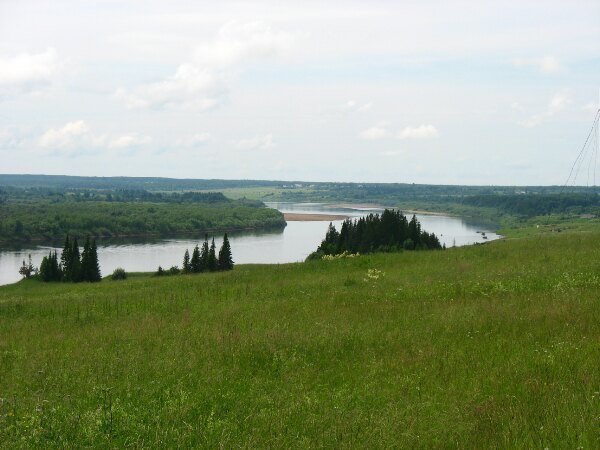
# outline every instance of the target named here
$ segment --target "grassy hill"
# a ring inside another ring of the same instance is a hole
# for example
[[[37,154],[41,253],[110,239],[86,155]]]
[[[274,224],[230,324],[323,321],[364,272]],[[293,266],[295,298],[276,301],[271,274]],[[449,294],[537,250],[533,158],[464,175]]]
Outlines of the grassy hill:
[[[357,258],[299,264],[238,266],[233,272],[162,278],[137,275],[124,282],[108,281],[87,285],[43,284],[32,280],[0,288],[0,446],[10,448],[39,446],[285,448],[493,448],[600,448],[600,232],[550,234],[443,251],[361,256]]]

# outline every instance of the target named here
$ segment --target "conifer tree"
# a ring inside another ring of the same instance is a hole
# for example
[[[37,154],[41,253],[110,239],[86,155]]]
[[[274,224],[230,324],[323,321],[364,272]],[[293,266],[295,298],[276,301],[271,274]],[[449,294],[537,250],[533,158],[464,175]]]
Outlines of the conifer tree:
[[[218,265],[216,253],[216,247],[215,242],[213,236],[211,245],[209,250],[208,263],[208,271],[213,272],[217,270],[218,269]]]
[[[64,247],[61,256],[61,265],[63,273],[63,281],[72,281],[72,247],[68,236],[67,234],[65,241]]]
[[[48,256],[44,257],[40,265],[40,272],[39,272],[41,280],[45,282],[60,281],[62,277],[62,273],[59,266],[58,262],[58,258],[56,252],[51,251]]]
[[[209,235],[205,234],[205,240],[202,246],[202,248],[200,256],[200,272],[204,272],[209,270],[209,251],[208,236]]]
[[[186,249],[184,256],[183,263],[183,273],[186,274],[190,273],[191,271],[191,267],[189,251]]]
[[[91,264],[92,266],[91,257],[91,245],[89,236],[88,235],[84,244],[83,251],[81,257],[81,264],[80,281],[92,281],[92,273]]]
[[[76,282],[81,281],[82,274],[80,253],[77,238],[74,238],[73,242],[70,256],[71,260],[70,274],[70,278],[68,281]]]
[[[224,271],[233,269],[234,263],[232,257],[231,248],[226,232],[223,239],[223,243],[219,251],[218,258],[218,270]]]
[[[193,251],[191,260],[190,267],[192,273],[197,273],[201,271],[201,260],[200,253],[198,245],[196,245]]]
[[[100,269],[97,251],[97,246],[95,238],[91,243],[90,252],[90,258],[89,265],[90,265],[89,269],[90,277],[89,281],[94,282],[100,282],[102,278]]]

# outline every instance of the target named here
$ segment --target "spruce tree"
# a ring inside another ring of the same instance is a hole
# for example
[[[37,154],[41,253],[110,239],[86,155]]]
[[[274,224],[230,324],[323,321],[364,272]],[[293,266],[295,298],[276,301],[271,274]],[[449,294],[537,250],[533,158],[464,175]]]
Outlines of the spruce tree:
[[[231,247],[226,233],[225,232],[222,245],[219,251],[218,258],[218,270],[224,271],[228,270],[232,270],[234,263],[232,258]]]
[[[60,281],[62,277],[62,273],[59,266],[58,261],[57,253],[51,251],[48,256],[44,257],[41,263],[40,268],[40,276],[41,280],[45,282]]]
[[[89,236],[87,236],[86,239],[81,257],[81,266],[80,281],[92,281],[92,271],[91,264],[92,266],[91,257],[91,245]]]
[[[82,274],[80,253],[77,238],[73,239],[72,247],[70,257],[71,258],[70,277],[69,281],[76,282],[81,281]]]
[[[212,272],[216,271],[218,267],[217,264],[216,248],[213,236],[209,252],[208,261],[208,271]]]
[[[100,282],[102,278],[100,269],[97,251],[97,246],[95,238],[91,244],[90,250],[89,273],[90,278],[89,281],[94,282]]]
[[[40,264],[39,273],[40,279],[45,282],[47,282],[51,281],[50,256],[45,256],[42,260]]]
[[[191,271],[191,267],[189,251],[186,249],[184,256],[183,263],[183,273],[186,274],[190,273]]]
[[[202,249],[200,255],[200,271],[203,272],[208,271],[209,264],[209,251],[208,236],[206,233],[205,238],[205,240],[202,246]]]
[[[72,277],[72,247],[68,236],[67,234],[65,241],[64,247],[61,256],[61,265],[63,273],[63,281],[71,281]]]
[[[191,260],[190,264],[190,268],[192,273],[199,273],[201,270],[201,258],[199,249],[198,245],[196,245],[193,251]]]

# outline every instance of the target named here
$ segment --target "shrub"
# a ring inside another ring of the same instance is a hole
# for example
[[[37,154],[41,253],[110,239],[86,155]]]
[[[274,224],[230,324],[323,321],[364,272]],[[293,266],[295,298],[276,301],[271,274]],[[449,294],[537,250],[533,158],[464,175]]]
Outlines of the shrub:
[[[112,280],[123,280],[127,279],[127,275],[126,271],[122,268],[119,267],[114,270],[111,277]]]

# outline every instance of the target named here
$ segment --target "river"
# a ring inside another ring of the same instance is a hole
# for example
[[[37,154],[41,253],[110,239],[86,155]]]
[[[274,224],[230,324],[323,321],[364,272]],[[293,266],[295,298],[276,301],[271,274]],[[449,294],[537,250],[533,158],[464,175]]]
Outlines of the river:
[[[229,235],[235,264],[262,263],[285,263],[303,261],[309,253],[315,250],[323,238],[329,224],[328,221],[289,221],[284,231],[268,232],[251,232],[235,233]],[[156,271],[159,265],[166,269],[174,265],[181,266],[185,250],[192,252],[194,246],[199,243],[198,239],[185,238],[181,239],[159,239],[134,242],[98,241],[98,256],[103,276],[110,275],[115,268],[122,267],[129,272]],[[457,217],[437,215],[416,214],[424,230],[435,233],[446,247],[466,245],[500,238],[489,225],[470,221]],[[60,248],[40,245],[14,249],[0,249],[0,285],[11,284],[21,279],[18,270],[24,260],[31,254],[34,265],[39,266],[42,258],[55,248],[60,255]],[[315,203],[267,203],[267,206],[276,208],[283,212],[314,214],[336,214],[354,217],[358,217],[374,212],[379,212],[381,209],[366,207],[336,207]],[[217,248],[221,246],[222,235],[215,235]],[[342,220],[334,222],[338,227]]]

